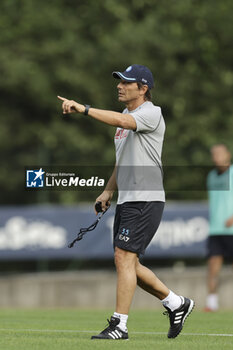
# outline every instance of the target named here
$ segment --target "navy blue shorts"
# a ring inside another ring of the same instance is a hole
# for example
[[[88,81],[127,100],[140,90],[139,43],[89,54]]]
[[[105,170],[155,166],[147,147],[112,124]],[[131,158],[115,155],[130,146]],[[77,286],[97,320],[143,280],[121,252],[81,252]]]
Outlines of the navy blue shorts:
[[[165,202],[156,201],[150,202],[139,201],[141,202],[126,202],[117,206],[116,208],[114,224],[114,248],[117,247],[127,251],[130,251],[138,254],[139,255],[144,254],[145,250],[151,241],[155,234],[158,228],[161,221],[162,216]]]
[[[233,260],[233,235],[213,235],[208,237],[207,244],[207,255],[208,257],[215,256],[222,256],[226,258],[232,258]]]

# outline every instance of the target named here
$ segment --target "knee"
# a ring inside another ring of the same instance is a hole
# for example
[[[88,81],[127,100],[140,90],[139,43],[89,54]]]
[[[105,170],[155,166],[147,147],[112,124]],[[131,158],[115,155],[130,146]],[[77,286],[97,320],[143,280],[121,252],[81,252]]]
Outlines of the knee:
[[[220,270],[222,265],[223,259],[221,256],[213,256],[211,257],[210,257],[208,261],[208,265],[209,273],[214,274],[218,274]]]
[[[125,251],[117,247],[115,249],[114,259],[116,267],[119,268],[122,266],[123,266],[124,262],[125,258],[124,260],[125,254],[124,255]]]
[[[117,269],[127,269],[132,266],[136,267],[135,266],[137,257],[136,254],[128,251],[123,250],[117,247],[115,249],[114,259],[115,263]]]

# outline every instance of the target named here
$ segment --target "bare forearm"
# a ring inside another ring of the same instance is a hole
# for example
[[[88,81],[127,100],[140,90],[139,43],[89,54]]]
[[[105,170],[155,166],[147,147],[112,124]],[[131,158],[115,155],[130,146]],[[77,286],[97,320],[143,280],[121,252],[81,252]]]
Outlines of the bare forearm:
[[[226,220],[225,225],[226,227],[230,227],[233,226],[233,216],[232,216]]]
[[[104,190],[101,195],[96,198],[96,202],[101,202],[101,206],[103,211],[107,210],[111,203],[111,200],[113,196],[114,191],[117,189],[116,178],[116,166]]]
[[[118,127],[122,127],[122,120],[124,117],[125,116],[121,113],[116,112],[114,111],[98,109],[94,108],[90,108],[88,114],[91,117],[102,122],[112,126]]]
[[[136,123],[133,117],[129,114],[123,114],[118,112],[107,110],[98,109],[94,108],[90,108],[89,111],[88,115],[93,118],[107,124],[115,127],[119,127],[124,129],[135,130],[136,130]]]
[[[113,193],[117,190],[116,175],[116,165],[114,169],[114,170],[110,178],[109,179],[107,184],[105,188],[105,191],[109,191],[109,192]]]
[[[89,108],[88,115],[93,118],[111,126],[123,128],[123,129],[136,130],[136,123],[132,115],[128,114],[123,114],[118,112],[93,108]],[[85,106],[73,100],[69,100],[63,97],[59,96],[58,97],[59,99],[63,101],[62,107],[63,111],[63,114],[76,113],[82,113],[82,115],[85,111]]]

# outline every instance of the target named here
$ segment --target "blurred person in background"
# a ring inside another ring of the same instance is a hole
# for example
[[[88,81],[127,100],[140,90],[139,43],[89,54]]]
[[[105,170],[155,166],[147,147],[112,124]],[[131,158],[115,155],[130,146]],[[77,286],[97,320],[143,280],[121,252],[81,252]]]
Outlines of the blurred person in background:
[[[209,224],[210,222],[209,234],[207,246],[208,252],[208,271],[207,275],[208,295],[207,295],[205,311],[215,311],[219,309],[218,294],[219,277],[224,258],[228,258],[233,259],[233,166],[231,163],[231,154],[228,148],[223,144],[217,144],[211,147],[211,155],[215,168],[208,175],[207,180],[207,184],[209,200]]]

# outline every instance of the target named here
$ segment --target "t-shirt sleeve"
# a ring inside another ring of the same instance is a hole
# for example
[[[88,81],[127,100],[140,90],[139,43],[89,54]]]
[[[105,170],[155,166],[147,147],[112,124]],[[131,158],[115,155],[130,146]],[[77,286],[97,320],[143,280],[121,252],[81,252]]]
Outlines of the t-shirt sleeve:
[[[137,126],[136,128],[136,132],[151,132],[155,130],[158,126],[162,117],[161,110],[158,106],[157,108],[150,109],[129,113],[135,120]]]

